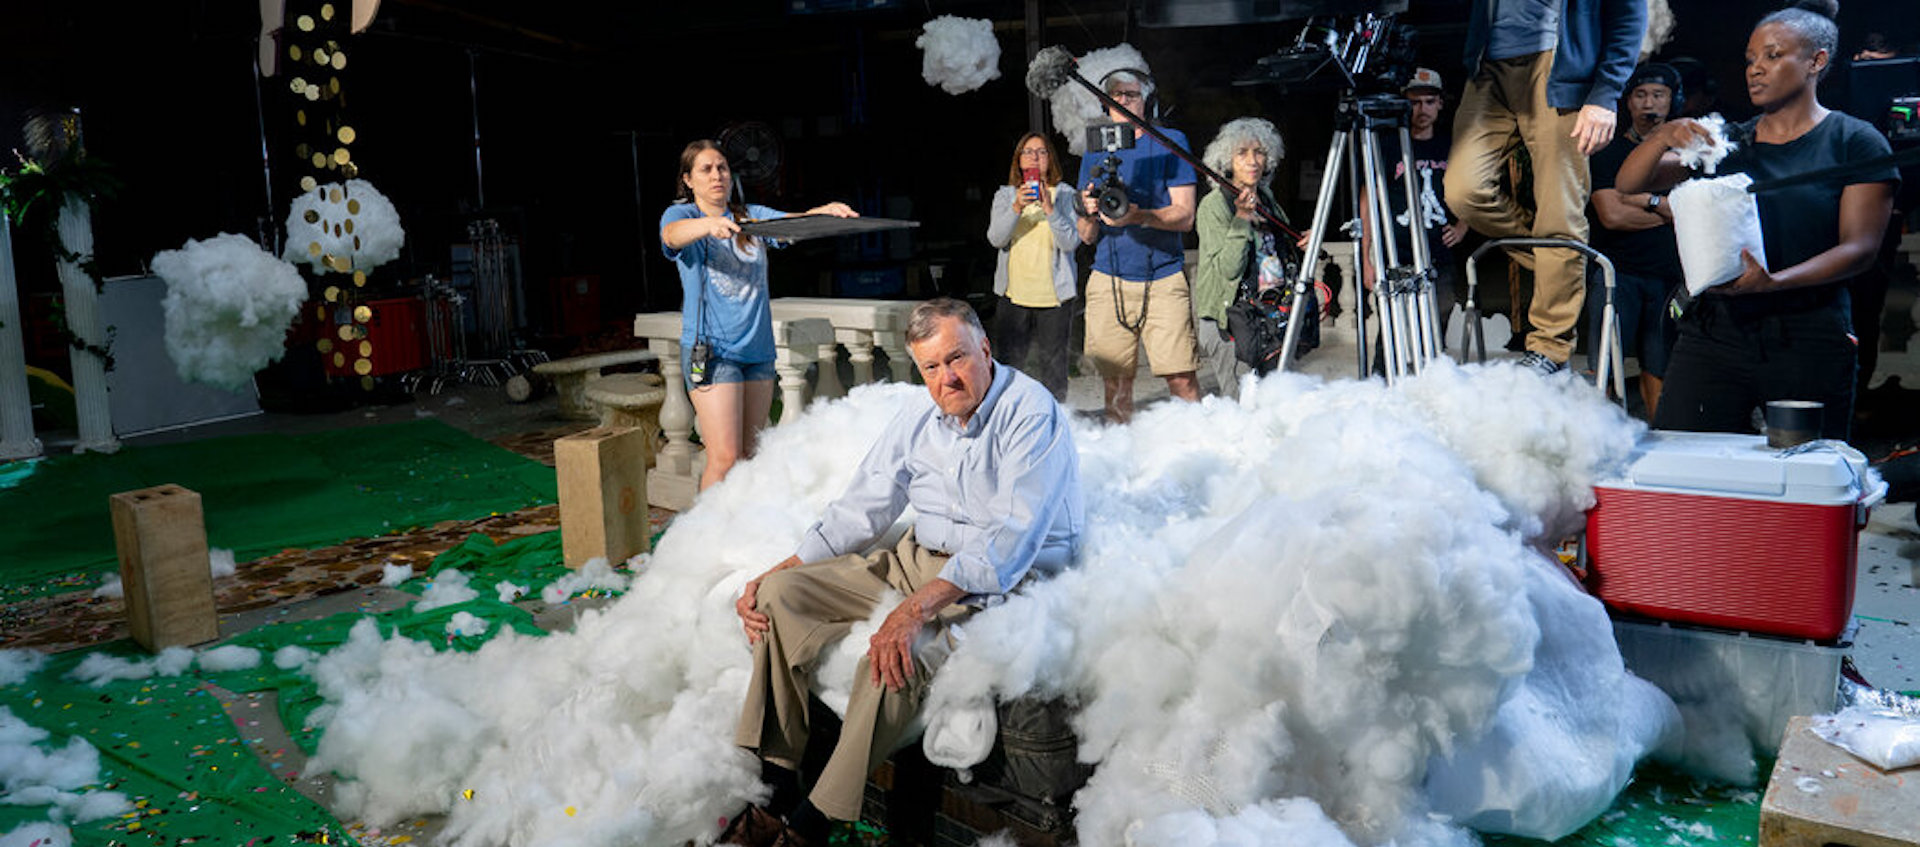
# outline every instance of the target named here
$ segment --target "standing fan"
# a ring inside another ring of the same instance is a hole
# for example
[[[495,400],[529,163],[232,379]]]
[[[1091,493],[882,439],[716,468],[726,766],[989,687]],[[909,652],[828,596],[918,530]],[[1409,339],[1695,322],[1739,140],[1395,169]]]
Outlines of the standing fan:
[[[778,136],[770,126],[762,122],[753,121],[730,125],[721,131],[718,142],[735,176],[747,185],[764,190],[777,182],[782,155]]]

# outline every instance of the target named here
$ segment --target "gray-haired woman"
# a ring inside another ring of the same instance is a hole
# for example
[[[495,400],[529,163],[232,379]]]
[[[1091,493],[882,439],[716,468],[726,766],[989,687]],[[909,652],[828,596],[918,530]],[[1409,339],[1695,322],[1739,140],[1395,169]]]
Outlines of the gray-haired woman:
[[[1251,291],[1284,283],[1285,242],[1258,216],[1255,203],[1263,203],[1285,219],[1268,186],[1284,151],[1282,140],[1270,121],[1247,117],[1224,124],[1202,155],[1207,166],[1232,178],[1234,189],[1218,188],[1198,202],[1195,222],[1199,240],[1199,260],[1193,287],[1198,337],[1204,370],[1213,377],[1221,394],[1237,396],[1239,378],[1247,368],[1236,360],[1234,346],[1226,331],[1228,309],[1246,283]]]

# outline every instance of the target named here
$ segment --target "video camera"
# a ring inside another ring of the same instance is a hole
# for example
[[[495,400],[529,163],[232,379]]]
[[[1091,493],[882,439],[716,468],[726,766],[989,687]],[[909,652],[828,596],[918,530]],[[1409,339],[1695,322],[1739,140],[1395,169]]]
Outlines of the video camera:
[[[1277,83],[1289,87],[1328,82],[1362,93],[1399,93],[1416,68],[1417,62],[1413,30],[1397,25],[1393,14],[1368,13],[1356,15],[1310,17],[1291,46],[1259,60],[1252,74],[1235,82],[1239,84]],[[1338,75],[1327,73],[1331,67]]]
[[[1086,149],[1090,152],[1096,150],[1104,151],[1105,157],[1095,165],[1093,172],[1095,179],[1094,195],[1101,214],[1110,219],[1117,220],[1131,211],[1132,205],[1127,186],[1120,173],[1122,162],[1115,153],[1122,149],[1130,149],[1136,147],[1136,137],[1132,125],[1120,122],[1091,123],[1086,130]]]

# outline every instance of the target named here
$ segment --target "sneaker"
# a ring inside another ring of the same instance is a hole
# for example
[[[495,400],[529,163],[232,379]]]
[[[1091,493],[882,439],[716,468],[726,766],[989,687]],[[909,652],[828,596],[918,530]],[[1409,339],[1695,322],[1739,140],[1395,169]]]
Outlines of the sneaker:
[[[1531,370],[1544,377],[1549,377],[1564,371],[1567,367],[1565,363],[1555,361],[1541,353],[1529,351],[1518,361],[1521,367]]]

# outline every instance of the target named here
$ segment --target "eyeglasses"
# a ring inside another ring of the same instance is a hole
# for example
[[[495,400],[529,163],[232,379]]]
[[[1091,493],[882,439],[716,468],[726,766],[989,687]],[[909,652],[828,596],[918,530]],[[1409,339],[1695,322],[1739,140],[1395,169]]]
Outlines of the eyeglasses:
[[[1047,150],[1044,148],[1030,148],[1020,150],[1020,156],[1027,157],[1041,158],[1047,156]]]
[[[1110,95],[1113,99],[1121,101],[1131,100],[1138,101],[1143,99],[1143,93],[1139,90],[1132,90],[1123,89],[1112,92]]]

